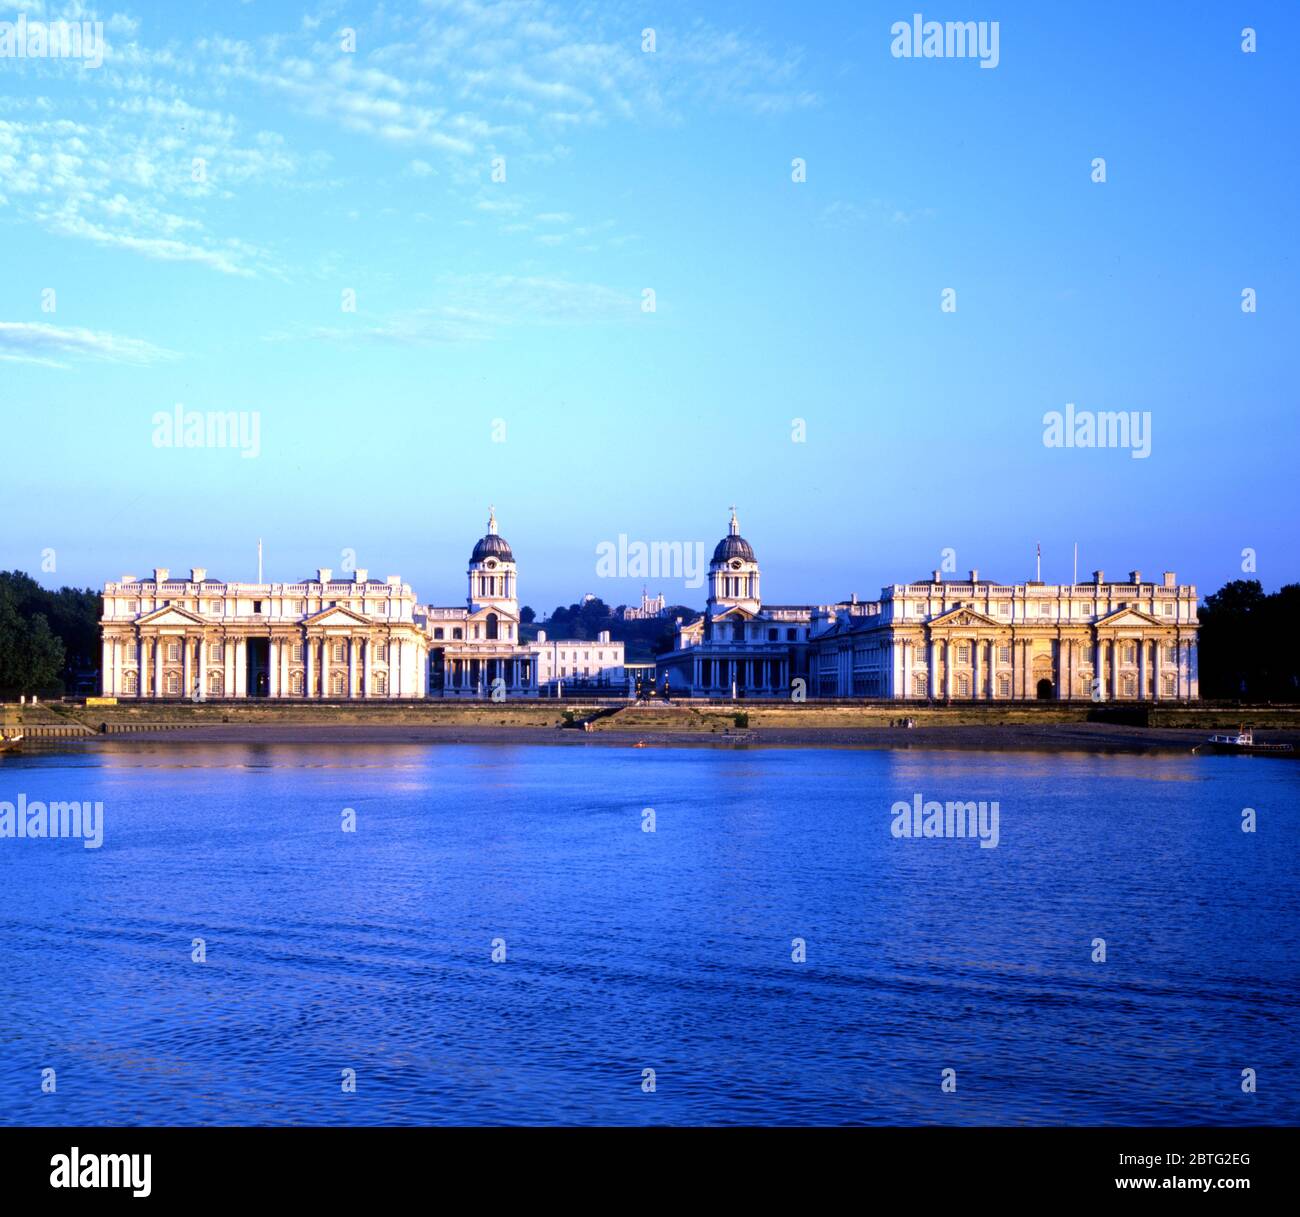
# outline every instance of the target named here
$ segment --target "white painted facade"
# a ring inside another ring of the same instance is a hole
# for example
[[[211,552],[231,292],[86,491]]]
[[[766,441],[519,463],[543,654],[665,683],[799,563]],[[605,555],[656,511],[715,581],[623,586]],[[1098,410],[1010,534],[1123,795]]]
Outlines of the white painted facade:
[[[521,641],[516,563],[490,512],[488,533],[476,544],[467,569],[467,597],[464,606],[419,605],[411,588],[396,575],[377,583],[363,570],[341,580],[326,568],[300,583],[233,583],[212,579],[199,567],[180,580],[161,567],[145,580],[127,574],[103,591],[101,688],[105,695],[127,699],[190,699],[407,700],[429,697],[494,699],[542,696],[563,681],[625,694],[624,645],[605,634],[598,640]]]

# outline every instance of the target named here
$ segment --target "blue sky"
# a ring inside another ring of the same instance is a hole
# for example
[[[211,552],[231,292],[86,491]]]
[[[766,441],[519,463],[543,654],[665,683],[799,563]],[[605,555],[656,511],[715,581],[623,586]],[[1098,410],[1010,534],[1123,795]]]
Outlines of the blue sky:
[[[1036,542],[1047,580],[1068,580],[1076,540],[1081,572],[1173,569],[1206,592],[1242,574],[1242,549],[1253,549],[1266,588],[1297,580],[1297,72],[1300,14],[1287,3],[1051,4],[493,3],[39,5],[0,4],[0,21],[75,16],[105,23],[104,65],[0,57],[0,417],[4,447],[0,567],[29,569],[47,583],[93,584],[160,565],[251,579],[262,535],[269,577],[295,579],[351,550],[372,575],[402,574],[426,600],[462,599],[465,561],[492,504],[520,562],[521,600],[543,609],[593,591],[612,603],[634,599],[642,581],[596,578],[596,546],[618,538],[716,542],[735,501],[773,602],[829,601],[954,563],[1008,581],[1032,578]],[[920,10],[926,20],[998,20],[1000,60],[893,58],[891,24]],[[1046,448],[1042,415],[1065,408],[1149,413],[1152,452]],[[258,413],[261,452],[155,447],[154,414],[184,408]],[[1258,30],[1258,52],[1242,53],[1242,27]],[[661,578],[669,600],[703,598]],[[1257,291],[1258,312],[1242,313],[1242,289]]]

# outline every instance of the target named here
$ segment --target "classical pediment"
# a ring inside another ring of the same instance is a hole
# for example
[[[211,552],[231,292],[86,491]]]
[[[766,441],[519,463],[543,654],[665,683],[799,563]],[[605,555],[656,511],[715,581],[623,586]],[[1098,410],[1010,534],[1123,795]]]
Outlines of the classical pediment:
[[[335,605],[306,618],[303,624],[308,626],[329,627],[370,627],[375,624],[374,620],[345,607]]]
[[[517,623],[519,619],[518,615],[511,614],[503,609],[490,606],[485,606],[477,611],[466,614],[466,620],[473,622],[482,622],[491,614],[495,613],[499,621]]]
[[[956,628],[1005,629],[1004,625],[987,616],[967,607],[957,607],[939,615],[929,621],[928,625],[932,628]]]
[[[175,605],[166,605],[136,618],[136,624],[143,626],[176,627],[198,626],[203,627],[209,624],[204,618],[189,610]]]
[[[1164,622],[1142,611],[1131,608],[1123,608],[1099,619],[1096,624],[1097,628],[1137,628],[1141,629],[1158,628],[1166,628],[1172,623]]]
[[[756,619],[759,615],[739,605],[734,605],[712,617],[714,621],[748,621]]]

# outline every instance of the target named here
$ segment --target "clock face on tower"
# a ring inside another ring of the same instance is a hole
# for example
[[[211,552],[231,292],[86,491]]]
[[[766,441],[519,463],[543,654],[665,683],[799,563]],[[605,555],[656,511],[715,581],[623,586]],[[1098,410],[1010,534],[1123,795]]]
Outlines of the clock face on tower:
[[[731,564],[733,569],[738,570],[740,569],[742,564],[740,560],[736,559],[737,560],[733,560]]]
[[[485,562],[485,566],[489,569],[493,569],[495,567],[496,563],[494,559],[489,559]]]

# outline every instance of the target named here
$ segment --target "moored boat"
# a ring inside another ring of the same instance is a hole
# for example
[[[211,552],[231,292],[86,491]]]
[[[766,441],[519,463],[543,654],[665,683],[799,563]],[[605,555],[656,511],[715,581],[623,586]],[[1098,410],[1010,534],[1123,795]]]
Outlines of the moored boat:
[[[0,753],[14,752],[20,750],[23,738],[21,732],[9,737],[0,731]]]
[[[1257,743],[1254,739],[1252,726],[1243,726],[1235,732],[1216,733],[1204,744],[1193,749],[1194,752],[1205,751],[1216,753],[1243,754],[1287,754],[1295,751],[1290,743]]]

